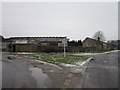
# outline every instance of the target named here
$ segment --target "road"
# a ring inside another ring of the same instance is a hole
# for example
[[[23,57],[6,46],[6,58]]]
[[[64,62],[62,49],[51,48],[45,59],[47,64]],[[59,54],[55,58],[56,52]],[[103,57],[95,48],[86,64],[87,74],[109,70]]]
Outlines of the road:
[[[20,88],[31,87],[29,88],[34,87],[32,88],[36,87],[36,83],[35,79],[31,76],[31,72],[29,71],[29,67],[25,64],[26,63],[15,59],[12,60],[8,59],[7,60],[8,53],[7,55],[6,53],[2,55],[2,87],[5,88]]]
[[[28,58],[22,57],[17,57],[10,59],[8,59],[9,53],[3,53],[2,56],[2,87],[5,88],[117,88],[118,86],[118,52],[112,52],[112,53],[100,55],[93,55],[91,56],[95,58],[95,60],[89,62],[89,64],[84,75],[82,75],[79,73],[71,73],[69,68],[62,68],[58,67],[55,65],[39,62],[41,63],[39,63]]]
[[[92,56],[96,59],[95,60],[90,62],[88,66],[85,74],[83,78],[84,78],[82,85],[82,88],[118,88],[118,55],[120,57],[120,55],[117,54],[119,53],[117,52],[113,52],[111,53],[99,55]]]
[[[41,62],[43,61],[38,62],[32,59],[26,57],[20,57],[12,55],[9,54],[11,53],[2,53],[2,60],[0,62],[2,61],[2,88],[53,88],[68,87],[68,85],[70,82],[71,81],[67,79],[73,78],[71,77],[73,76],[69,71],[69,69],[65,68],[64,69],[56,65],[54,65],[49,63]],[[8,59],[8,57],[11,57],[11,59]]]

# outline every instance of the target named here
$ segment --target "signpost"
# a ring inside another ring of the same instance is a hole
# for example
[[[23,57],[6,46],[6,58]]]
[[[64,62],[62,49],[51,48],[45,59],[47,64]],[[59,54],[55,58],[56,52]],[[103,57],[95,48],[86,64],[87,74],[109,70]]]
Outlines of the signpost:
[[[67,40],[65,39],[64,38],[62,42],[64,45],[64,57],[66,57],[66,50]]]

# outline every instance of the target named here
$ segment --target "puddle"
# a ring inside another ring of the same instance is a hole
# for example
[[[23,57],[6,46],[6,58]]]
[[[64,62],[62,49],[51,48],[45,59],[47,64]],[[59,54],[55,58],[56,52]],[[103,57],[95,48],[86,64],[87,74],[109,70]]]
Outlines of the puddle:
[[[106,62],[108,61],[103,61]]]
[[[75,74],[80,73],[82,72],[82,69],[76,68],[71,68],[71,72],[73,73],[77,73]]]
[[[49,70],[49,72],[54,72],[54,70]]]
[[[42,69],[34,67],[35,68],[31,68],[28,70],[32,71],[32,75],[35,79],[37,84],[37,88],[47,88],[45,85],[46,81],[48,78],[49,77],[45,74],[44,74]]]

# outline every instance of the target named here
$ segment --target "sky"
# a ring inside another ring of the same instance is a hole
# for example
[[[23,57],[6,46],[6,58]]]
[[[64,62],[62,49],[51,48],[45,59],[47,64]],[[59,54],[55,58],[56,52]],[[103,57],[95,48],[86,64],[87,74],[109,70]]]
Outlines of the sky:
[[[3,2],[1,7],[1,3],[0,6],[1,8],[2,6],[2,32],[1,34],[5,37],[25,36],[46,37],[66,36],[72,40],[83,40],[87,37],[91,37],[93,36],[95,32],[99,31],[99,30],[103,32],[105,36],[106,40],[113,40],[118,39],[118,3],[116,2]]]

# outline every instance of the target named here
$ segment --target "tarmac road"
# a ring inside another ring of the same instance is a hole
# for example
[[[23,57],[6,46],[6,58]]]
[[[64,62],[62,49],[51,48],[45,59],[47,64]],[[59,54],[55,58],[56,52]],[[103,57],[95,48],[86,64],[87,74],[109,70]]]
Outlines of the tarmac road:
[[[55,88],[66,87],[66,84],[68,84],[68,82],[66,82],[67,76],[69,75],[69,71],[68,70],[64,70],[61,68],[55,65],[39,62],[36,61],[32,59],[22,57],[18,57],[18,56],[14,58],[14,56],[13,56],[9,59],[8,60],[8,56],[10,56],[10,53],[2,53],[2,60],[0,60],[1,63],[2,61],[2,88]]]
[[[118,55],[119,57],[118,52],[113,52],[111,53],[99,55],[94,56],[95,60],[91,61],[89,64],[85,74],[83,78],[82,88],[118,88]]]
[[[30,64],[31,61],[31,63],[33,62],[28,59],[24,58],[14,58],[8,59],[8,56],[11,54],[7,53],[3,53],[2,56],[2,88],[44,88],[51,87],[52,83],[52,82],[48,76],[46,76],[48,75],[42,72],[44,71],[40,68],[32,67],[34,66]],[[51,84],[48,84],[49,83]]]
[[[31,76],[31,71],[30,73],[29,68],[25,63],[18,60],[12,59],[14,60],[7,59],[7,55],[6,53],[2,55],[2,88],[22,88],[31,87],[29,88],[33,87],[32,88],[36,87],[36,83],[35,79]]]
[[[118,86],[118,52],[114,52],[107,54],[97,55],[91,56],[95,58],[95,60],[91,61],[90,62],[87,69],[85,74],[81,76],[81,74],[74,74],[68,71],[70,70],[66,68],[62,69],[53,65],[40,63],[32,61],[31,59],[19,57],[11,59],[9,59],[7,58],[9,54],[5,53],[3,53],[2,58],[2,87],[5,88],[117,88]]]

